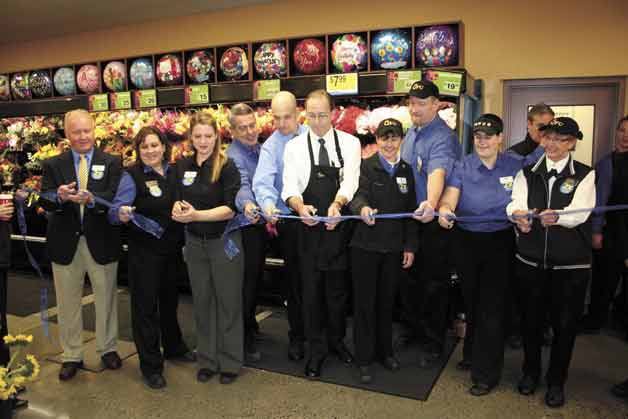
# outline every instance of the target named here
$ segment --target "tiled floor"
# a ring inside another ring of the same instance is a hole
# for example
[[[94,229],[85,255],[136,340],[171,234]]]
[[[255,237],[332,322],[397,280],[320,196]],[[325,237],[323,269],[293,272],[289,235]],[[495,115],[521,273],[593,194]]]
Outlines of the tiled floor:
[[[568,404],[558,411],[546,408],[543,402],[544,387],[532,397],[522,397],[513,389],[519,376],[520,352],[508,350],[502,384],[491,394],[481,399],[467,394],[469,383],[468,375],[455,369],[455,364],[460,358],[461,344],[456,350],[427,402],[423,402],[322,383],[314,383],[298,378],[247,368],[235,383],[227,386],[219,384],[216,378],[205,384],[195,382],[195,366],[167,363],[165,372],[168,388],[158,391],[148,389],[140,379],[137,354],[126,360],[121,370],[96,373],[82,371],[70,382],[60,382],[57,377],[59,365],[44,359],[59,350],[54,323],[49,325],[49,337],[45,336],[38,321],[10,316],[9,322],[12,333],[25,332],[34,334],[36,342],[31,349],[42,361],[41,377],[24,392],[30,403],[29,408],[15,413],[16,419],[39,418],[315,418],[582,418],[628,418],[628,403],[614,399],[607,391],[613,384],[628,377],[628,345],[620,339],[604,335],[579,337],[567,388]],[[94,335],[87,331],[84,336],[89,340]]]

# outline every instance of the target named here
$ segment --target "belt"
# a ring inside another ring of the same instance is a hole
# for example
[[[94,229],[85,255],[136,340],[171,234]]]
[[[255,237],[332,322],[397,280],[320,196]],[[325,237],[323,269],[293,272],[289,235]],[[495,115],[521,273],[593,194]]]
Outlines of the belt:
[[[583,264],[561,265],[555,265],[538,263],[527,259],[518,254],[514,255],[518,260],[526,265],[547,270],[563,270],[586,269],[591,269],[591,264]]]
[[[206,241],[219,239],[220,238],[219,234],[218,236],[214,234],[210,235],[190,231],[186,229],[186,234],[193,238],[198,240],[202,240]]]

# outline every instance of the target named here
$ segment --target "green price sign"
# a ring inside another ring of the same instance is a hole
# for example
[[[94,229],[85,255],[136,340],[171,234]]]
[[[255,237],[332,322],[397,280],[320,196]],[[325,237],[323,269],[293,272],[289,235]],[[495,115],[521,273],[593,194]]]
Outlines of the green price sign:
[[[105,92],[105,94],[101,94],[93,95],[89,96],[89,110],[95,112],[103,111],[107,111],[109,108],[108,96]]]
[[[185,103],[189,105],[205,104],[209,102],[209,88],[208,84],[200,84],[186,87],[185,92]]]
[[[434,83],[439,89],[440,95],[447,96],[459,96],[462,92],[463,79],[464,73],[459,73],[435,70],[428,70],[426,73],[426,78]]]
[[[326,88],[327,92],[331,95],[352,95],[358,93],[358,73],[346,73],[344,74],[335,74],[326,76]]]
[[[134,102],[136,108],[148,108],[157,106],[157,97],[155,89],[148,89],[144,90],[134,91]]]
[[[391,71],[387,73],[387,93],[392,94],[407,94],[410,90],[410,88],[414,82],[422,80],[422,75],[420,70],[415,71]]]
[[[271,100],[280,90],[280,79],[273,79],[271,80],[264,80],[256,81],[253,85],[253,98],[256,100]]]
[[[112,110],[116,110],[129,109],[131,108],[131,96],[130,92],[119,92],[115,93],[110,93],[110,102],[112,105]]]

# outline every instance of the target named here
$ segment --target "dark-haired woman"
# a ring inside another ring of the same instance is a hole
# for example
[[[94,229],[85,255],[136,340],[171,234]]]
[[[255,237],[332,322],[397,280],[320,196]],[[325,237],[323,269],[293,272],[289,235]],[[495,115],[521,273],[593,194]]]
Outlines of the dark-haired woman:
[[[162,133],[154,127],[141,128],[134,140],[137,161],[123,173],[109,216],[111,223],[128,223],[128,279],[130,285],[133,335],[140,359],[140,369],[147,385],[153,389],[163,388],[166,384],[163,374],[164,358],[190,362],[196,361],[194,355],[184,343],[177,318],[178,295],[176,261],[180,258],[183,239],[182,225],[172,220],[170,214],[175,200],[177,187],[174,169],[168,166],[170,147]],[[134,225],[131,221],[134,213],[140,214],[156,221],[165,230],[159,239]]]

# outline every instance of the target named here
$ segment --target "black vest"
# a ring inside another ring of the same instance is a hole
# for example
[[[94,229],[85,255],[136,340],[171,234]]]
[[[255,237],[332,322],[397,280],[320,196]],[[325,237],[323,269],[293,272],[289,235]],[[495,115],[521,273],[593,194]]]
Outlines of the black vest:
[[[132,205],[135,206],[135,212],[150,218],[160,224],[164,229],[164,234],[160,240],[138,228],[133,223],[129,223],[129,245],[149,246],[157,252],[161,254],[175,252],[183,245],[183,228],[181,224],[174,222],[171,218],[171,212],[176,196],[176,175],[174,167],[170,167],[165,179],[152,170],[145,174],[141,164],[137,164],[127,170],[135,182],[136,190],[136,198]]]
[[[567,228],[556,225],[544,229],[539,219],[533,219],[532,229],[529,233],[519,234],[517,240],[518,254],[527,260],[532,261],[546,268],[576,265],[586,265],[591,263],[592,257],[591,243],[592,237],[591,221],[589,216],[586,222],[573,228]],[[523,173],[527,181],[528,191],[528,209],[563,209],[570,204],[580,183],[592,169],[585,165],[570,158],[564,169],[556,177],[551,193],[548,193],[547,168],[545,159],[534,165],[523,168]],[[548,204],[548,194],[551,200]]]

